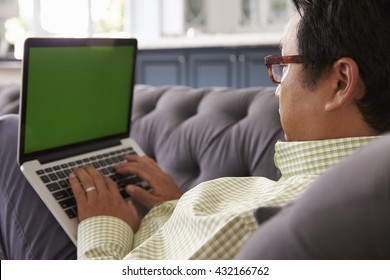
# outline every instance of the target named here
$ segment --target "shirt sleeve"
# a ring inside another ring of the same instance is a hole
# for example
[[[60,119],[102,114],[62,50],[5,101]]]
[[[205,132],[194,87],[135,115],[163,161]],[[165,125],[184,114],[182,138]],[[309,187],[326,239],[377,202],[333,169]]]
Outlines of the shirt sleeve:
[[[133,231],[127,223],[118,218],[107,216],[97,216],[85,220],[80,223],[78,227],[78,259],[84,259],[95,260],[99,259],[106,260],[117,260],[122,259],[131,251],[134,237]]]

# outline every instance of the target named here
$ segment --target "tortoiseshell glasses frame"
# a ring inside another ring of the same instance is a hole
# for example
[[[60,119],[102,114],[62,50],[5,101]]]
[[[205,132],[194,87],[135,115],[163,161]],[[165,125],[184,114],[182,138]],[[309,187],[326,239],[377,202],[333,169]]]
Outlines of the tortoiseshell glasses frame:
[[[283,75],[285,66],[289,64],[298,64],[303,63],[303,61],[302,56],[298,55],[282,56],[273,55],[269,55],[264,58],[266,67],[267,67],[268,73],[270,78],[273,83],[278,84],[281,82]]]

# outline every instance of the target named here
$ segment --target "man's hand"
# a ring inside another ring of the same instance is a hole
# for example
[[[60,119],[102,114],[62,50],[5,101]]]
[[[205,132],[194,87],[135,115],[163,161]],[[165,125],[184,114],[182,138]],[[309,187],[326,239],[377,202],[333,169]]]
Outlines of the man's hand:
[[[152,190],[149,192],[135,185],[130,185],[126,187],[126,190],[131,197],[131,199],[137,201],[150,210],[152,207],[161,202],[178,199],[182,196],[183,193],[170,176],[161,170],[161,169],[154,160],[146,156],[128,155],[126,158],[128,162],[119,164],[116,168],[116,172],[123,174],[129,173],[137,175],[151,186]]]
[[[134,233],[138,230],[140,222],[135,206],[132,204],[131,200],[125,201],[120,194],[116,183],[109,178],[105,177],[92,166],[87,166],[83,168],[77,168],[69,175],[69,181],[77,203],[79,222],[91,217],[103,215],[116,217],[128,223],[132,229]]]

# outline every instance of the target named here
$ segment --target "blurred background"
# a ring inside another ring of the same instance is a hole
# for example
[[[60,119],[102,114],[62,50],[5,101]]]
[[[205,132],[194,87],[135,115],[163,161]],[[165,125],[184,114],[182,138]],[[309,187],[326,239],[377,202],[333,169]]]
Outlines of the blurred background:
[[[164,38],[191,38],[214,34],[250,34],[276,32],[280,32],[286,23],[292,10],[288,0],[0,0],[0,58],[21,58],[23,42],[28,37],[34,36],[45,37],[49,36],[74,37],[112,36],[117,37],[136,37],[141,43]]]

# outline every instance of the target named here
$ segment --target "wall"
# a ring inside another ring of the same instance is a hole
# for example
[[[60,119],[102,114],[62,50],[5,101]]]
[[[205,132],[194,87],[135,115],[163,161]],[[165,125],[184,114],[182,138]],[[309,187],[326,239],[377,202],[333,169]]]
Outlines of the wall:
[[[0,85],[4,84],[13,83],[20,83],[21,75],[21,73],[20,62],[1,62],[0,60]]]

